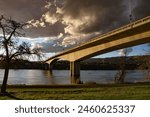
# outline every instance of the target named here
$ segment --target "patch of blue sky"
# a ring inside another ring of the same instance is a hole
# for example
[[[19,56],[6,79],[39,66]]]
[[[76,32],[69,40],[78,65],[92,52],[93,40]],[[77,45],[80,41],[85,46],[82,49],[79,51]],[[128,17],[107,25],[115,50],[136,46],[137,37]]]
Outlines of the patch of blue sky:
[[[133,48],[132,52],[129,53],[129,57],[130,56],[145,55],[147,51],[150,51],[150,46],[147,46],[147,44],[144,44],[140,45],[132,47]],[[34,38],[34,39],[26,37],[20,37],[19,42],[19,43],[24,42],[22,41],[29,42],[32,46],[32,44],[45,42],[49,40],[50,39],[45,38],[47,37],[43,38],[38,37],[40,38]],[[113,57],[120,56],[118,51],[114,51],[112,52],[111,52],[104,54],[93,57],[94,58],[104,58]],[[53,56],[57,54],[58,53],[52,52],[54,53],[45,53],[45,59],[46,59]],[[52,39],[51,41],[53,41]]]
[[[146,51],[150,51],[150,47],[146,44],[141,44],[143,45],[140,45],[132,47],[133,48],[132,52],[129,53],[129,56],[137,56],[144,55],[148,52]],[[120,56],[118,51],[115,51],[111,52],[104,54],[93,57],[94,58],[106,58]]]

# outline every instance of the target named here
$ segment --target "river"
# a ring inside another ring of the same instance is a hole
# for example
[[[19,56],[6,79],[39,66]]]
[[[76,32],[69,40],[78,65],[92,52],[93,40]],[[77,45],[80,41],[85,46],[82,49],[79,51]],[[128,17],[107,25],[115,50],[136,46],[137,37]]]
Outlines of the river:
[[[45,84],[70,84],[70,79],[69,70],[53,70],[53,75],[51,75],[49,71],[43,70],[10,70],[8,82],[8,84],[24,84],[28,85]],[[89,70],[87,71],[81,70],[81,81],[85,82],[83,83],[90,82],[94,82],[102,84],[108,83],[112,83],[114,79],[115,75],[117,71],[115,70]],[[144,78],[145,71],[135,70],[128,70],[128,72],[125,79],[125,82],[141,82],[146,81]],[[2,82],[3,78],[4,70],[1,69],[0,72],[0,85]]]

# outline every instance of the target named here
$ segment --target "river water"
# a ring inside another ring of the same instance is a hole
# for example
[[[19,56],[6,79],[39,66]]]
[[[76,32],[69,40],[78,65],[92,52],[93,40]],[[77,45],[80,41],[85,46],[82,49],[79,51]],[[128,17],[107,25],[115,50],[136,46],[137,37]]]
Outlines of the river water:
[[[53,75],[51,75],[49,71],[43,70],[10,70],[8,82],[8,84],[24,84],[28,85],[45,84],[70,84],[70,77],[69,70],[53,70]],[[102,84],[108,83],[112,83],[114,79],[115,75],[117,71],[115,70],[89,70],[87,71],[81,70],[81,78],[80,78],[84,83],[89,82],[94,82]],[[125,82],[140,82],[147,81],[144,79],[145,73],[145,71],[135,70],[129,70],[127,73],[125,80]],[[0,85],[2,82],[4,72],[4,70],[0,70]]]

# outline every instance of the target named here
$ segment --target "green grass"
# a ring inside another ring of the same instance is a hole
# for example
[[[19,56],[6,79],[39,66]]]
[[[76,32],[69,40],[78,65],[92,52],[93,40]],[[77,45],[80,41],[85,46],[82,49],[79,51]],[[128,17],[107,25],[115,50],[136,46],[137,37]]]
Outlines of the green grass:
[[[16,85],[8,86],[7,90],[9,93],[9,95],[5,96],[0,95],[0,100],[12,100],[16,99],[31,100],[134,100],[149,100],[150,98],[150,84],[124,84],[120,85],[110,84],[108,85],[61,85],[43,86],[39,85],[35,86],[18,86]]]

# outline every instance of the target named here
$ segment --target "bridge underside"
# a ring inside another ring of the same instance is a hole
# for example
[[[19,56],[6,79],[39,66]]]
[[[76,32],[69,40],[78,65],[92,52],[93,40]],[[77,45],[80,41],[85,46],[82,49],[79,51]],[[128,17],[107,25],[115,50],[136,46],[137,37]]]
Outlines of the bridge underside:
[[[62,59],[70,61],[70,73],[71,77],[74,77],[74,80],[71,80],[71,83],[77,83],[78,78],[80,75],[80,61],[102,54],[106,53],[120,49],[129,47],[146,43],[150,43],[150,21],[148,22],[139,24],[134,26],[132,25],[124,29],[108,35],[100,37],[92,41],[75,48],[69,50],[65,52],[59,54],[51,58],[46,61],[47,63],[52,64],[54,60]]]

